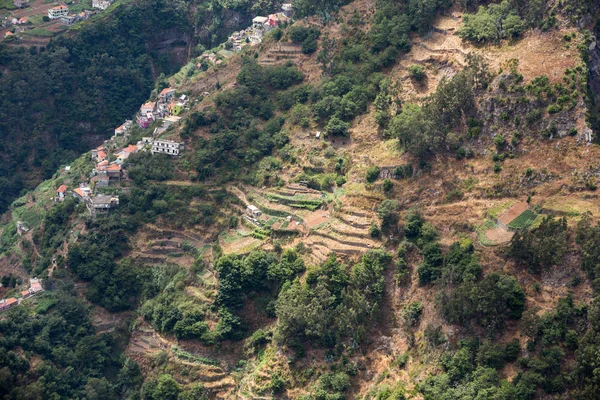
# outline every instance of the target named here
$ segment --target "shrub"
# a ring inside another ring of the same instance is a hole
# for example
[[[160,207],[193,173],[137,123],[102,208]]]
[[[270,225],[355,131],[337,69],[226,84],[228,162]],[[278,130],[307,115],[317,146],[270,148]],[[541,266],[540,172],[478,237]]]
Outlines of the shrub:
[[[387,193],[391,191],[393,187],[393,182],[389,179],[385,179],[383,183],[383,191]]]
[[[423,309],[423,304],[420,302],[413,302],[405,306],[402,310],[402,317],[405,323],[411,326],[416,326],[420,319]]]
[[[506,140],[503,135],[499,134],[498,134],[494,136],[494,143],[497,149],[499,150],[503,148],[506,144]]]
[[[347,136],[349,133],[350,123],[343,121],[336,117],[332,117],[327,124],[325,128],[325,132],[327,135],[342,136]]]
[[[377,166],[373,166],[368,168],[366,174],[366,178],[367,182],[371,183],[375,182],[378,178],[380,174],[380,168]]]
[[[415,64],[408,67],[409,76],[414,80],[418,82],[422,82],[426,77],[426,75],[425,68],[421,65]]]

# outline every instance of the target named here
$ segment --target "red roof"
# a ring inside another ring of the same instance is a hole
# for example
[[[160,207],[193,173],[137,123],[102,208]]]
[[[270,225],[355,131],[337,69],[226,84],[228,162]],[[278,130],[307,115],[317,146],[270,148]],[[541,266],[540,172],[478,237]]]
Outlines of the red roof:
[[[68,9],[68,7],[64,5],[60,5],[55,7],[51,8],[54,10],[59,10]]]
[[[105,168],[105,171],[121,171],[121,166],[120,166],[116,164],[112,164]]]
[[[80,196],[80,197],[84,197],[84,193],[83,192],[80,188],[76,188],[75,190],[74,188],[74,192]]]
[[[27,290],[25,290],[21,292],[21,294],[23,297],[28,295],[29,293],[29,291]]]
[[[4,304],[4,306],[6,306],[14,304],[18,302],[16,298],[10,298],[6,299],[6,300]]]
[[[98,157],[101,158],[106,158],[107,156],[107,155],[104,151],[100,150],[98,152]]]
[[[129,153],[133,153],[137,152],[138,149],[136,145],[130,145],[125,148],[122,150]]]
[[[160,95],[165,95],[170,92],[173,91],[175,91],[175,89],[170,88],[167,88],[163,89],[160,93]]]
[[[57,190],[58,193],[63,193],[67,190],[67,186],[63,184],[63,185],[60,186]]]

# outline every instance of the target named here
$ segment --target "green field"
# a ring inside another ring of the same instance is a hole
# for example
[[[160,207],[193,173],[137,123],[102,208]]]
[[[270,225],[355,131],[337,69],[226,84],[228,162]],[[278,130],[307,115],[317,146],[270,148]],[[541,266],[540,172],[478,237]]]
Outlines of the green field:
[[[22,33],[29,36],[50,37],[54,36],[54,33],[46,29],[42,28],[34,28],[32,29],[24,32]]]
[[[9,9],[9,10],[17,8],[14,5],[12,0],[0,0],[0,9]]]
[[[486,220],[484,223],[476,228],[477,237],[480,243],[484,246],[495,246],[496,244],[492,242],[486,237],[485,232],[491,229],[497,228],[496,227],[496,223],[490,220]]]
[[[534,212],[530,210],[526,210],[509,224],[508,227],[511,229],[521,229],[526,228],[532,225],[532,223],[536,220],[537,216]]]

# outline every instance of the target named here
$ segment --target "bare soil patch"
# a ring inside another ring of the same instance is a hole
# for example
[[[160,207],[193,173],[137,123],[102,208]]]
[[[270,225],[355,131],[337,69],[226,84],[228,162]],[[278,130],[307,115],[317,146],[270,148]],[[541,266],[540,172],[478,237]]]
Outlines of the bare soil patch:
[[[496,244],[499,244],[509,242],[512,238],[514,234],[513,232],[507,231],[500,227],[496,227],[498,228],[491,229],[485,232],[485,235],[487,239]]]

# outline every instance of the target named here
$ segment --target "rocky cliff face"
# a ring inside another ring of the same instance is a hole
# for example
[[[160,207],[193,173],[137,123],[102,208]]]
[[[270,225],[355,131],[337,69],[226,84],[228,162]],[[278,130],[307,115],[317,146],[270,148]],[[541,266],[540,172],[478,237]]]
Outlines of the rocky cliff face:
[[[589,45],[589,59],[588,63],[589,73],[589,87],[591,104],[590,105],[590,125],[594,131],[596,140],[600,137],[600,57],[600,42],[596,40]]]

